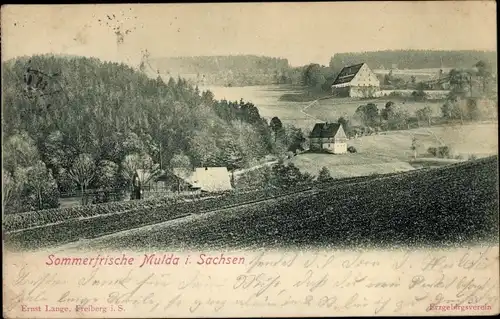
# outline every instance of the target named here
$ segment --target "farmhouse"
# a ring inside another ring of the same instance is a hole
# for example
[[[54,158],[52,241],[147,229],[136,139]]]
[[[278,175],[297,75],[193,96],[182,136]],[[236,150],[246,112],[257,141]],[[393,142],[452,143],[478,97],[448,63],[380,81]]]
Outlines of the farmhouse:
[[[193,175],[191,179],[193,187],[198,187],[204,192],[214,192],[232,190],[230,175],[226,167],[203,167],[201,168],[196,168]]]
[[[318,151],[323,150],[337,154],[345,154],[347,151],[347,138],[343,128],[342,124],[338,123],[316,123],[309,137],[310,139],[310,150],[314,151]]]
[[[338,75],[331,87],[333,95],[341,97],[373,97],[380,89],[380,82],[377,77],[367,65],[366,63],[358,64],[344,67]]]

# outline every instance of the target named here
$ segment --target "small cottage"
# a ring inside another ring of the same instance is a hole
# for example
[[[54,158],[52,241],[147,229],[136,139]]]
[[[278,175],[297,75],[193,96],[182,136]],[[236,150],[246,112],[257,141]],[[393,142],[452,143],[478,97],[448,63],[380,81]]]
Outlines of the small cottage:
[[[342,124],[338,123],[316,123],[309,137],[310,141],[310,151],[325,151],[330,152],[334,154],[343,154],[347,153],[347,137],[343,128]]]

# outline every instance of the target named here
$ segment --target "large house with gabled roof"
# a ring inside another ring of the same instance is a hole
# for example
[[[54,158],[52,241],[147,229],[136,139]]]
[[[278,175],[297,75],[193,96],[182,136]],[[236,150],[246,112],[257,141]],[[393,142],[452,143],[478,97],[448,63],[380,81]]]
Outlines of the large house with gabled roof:
[[[347,153],[347,137],[343,128],[342,124],[338,123],[316,123],[314,127],[309,136],[310,142],[310,151],[325,151],[330,152],[334,154],[343,154]]]
[[[336,78],[331,87],[333,95],[341,97],[357,97],[359,98],[374,97],[380,89],[380,81],[366,63],[362,63],[349,66],[343,68]]]

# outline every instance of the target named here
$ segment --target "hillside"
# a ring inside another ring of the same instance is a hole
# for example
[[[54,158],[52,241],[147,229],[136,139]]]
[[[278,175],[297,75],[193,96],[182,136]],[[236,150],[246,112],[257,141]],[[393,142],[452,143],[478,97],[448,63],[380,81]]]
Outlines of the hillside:
[[[5,199],[12,211],[21,211],[57,207],[57,193],[86,188],[116,189],[126,187],[130,182],[134,167],[151,168],[156,165],[163,169],[172,168],[171,160],[176,159],[175,164],[184,167],[205,165],[212,166],[242,167],[254,160],[276,151],[272,132],[254,104],[247,102],[216,101],[210,91],[201,92],[181,78],[174,80],[150,79],[146,75],[123,64],[105,62],[92,58],[44,55],[6,61],[2,64],[3,104],[2,124],[3,142],[3,175],[9,195]],[[73,168],[78,174],[68,174]]]
[[[149,61],[153,67],[158,67],[161,71],[191,74],[201,73],[236,72],[257,72],[262,71],[288,68],[288,59],[261,56],[247,55],[236,55],[234,56],[204,56],[151,58]]]
[[[206,249],[277,247],[350,247],[392,247],[441,246],[461,245],[480,242],[498,242],[498,219],[497,156],[428,170],[420,170],[348,184],[332,185],[320,191],[287,197],[268,202],[221,211],[150,228],[123,233],[87,242],[82,245],[85,249],[133,249],[142,250],[145,246],[154,249]]]
[[[338,53],[331,58],[330,65],[334,70],[338,70],[347,65],[355,64],[363,62],[367,63],[372,69],[382,69],[380,68],[390,69],[394,66],[399,69],[418,69],[439,68],[443,67],[448,68],[456,68],[471,67],[481,59],[496,68],[497,53],[490,51],[475,51],[471,50],[455,51],[410,50],[387,50],[385,51]]]
[[[206,56],[184,57],[170,57],[152,58],[148,60],[147,67],[167,76],[179,76],[187,78],[201,84],[208,85],[238,86],[251,85],[260,85],[277,83],[279,76],[289,68],[288,59],[261,56],[247,55],[236,55],[234,56]]]

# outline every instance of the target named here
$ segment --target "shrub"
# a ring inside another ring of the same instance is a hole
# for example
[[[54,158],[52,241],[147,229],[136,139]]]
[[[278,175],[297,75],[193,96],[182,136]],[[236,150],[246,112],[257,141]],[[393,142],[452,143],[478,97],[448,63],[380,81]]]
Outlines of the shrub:
[[[429,147],[427,151],[427,152],[433,156],[437,156],[437,148],[435,147]]]
[[[327,167],[322,167],[322,168],[319,172],[317,179],[320,183],[321,182],[327,181],[332,179],[331,175]]]
[[[438,157],[443,158],[449,158],[450,156],[450,148],[447,146],[440,146],[438,149]]]
[[[427,99],[427,95],[423,90],[419,90],[417,91],[413,91],[411,95],[414,100],[418,101],[422,101]]]
[[[394,92],[390,92],[388,96],[391,97],[401,97],[403,96],[401,92],[393,91]]]
[[[357,153],[357,151],[355,147],[351,146],[350,145],[347,149],[348,152],[351,153]]]
[[[477,155],[473,154],[470,154],[468,158],[468,160],[477,160],[478,156],[477,158]]]

